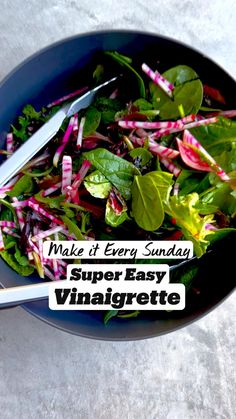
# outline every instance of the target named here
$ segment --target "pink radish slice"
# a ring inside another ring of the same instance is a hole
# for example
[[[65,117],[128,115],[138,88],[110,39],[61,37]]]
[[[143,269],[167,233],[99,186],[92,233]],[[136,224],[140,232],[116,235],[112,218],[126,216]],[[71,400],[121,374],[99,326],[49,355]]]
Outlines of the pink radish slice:
[[[180,184],[179,183],[175,183],[173,189],[173,195],[177,196],[179,193],[180,188]]]
[[[82,117],[80,122],[78,130],[77,143],[77,147],[80,148],[82,146],[83,132],[85,122],[86,118],[84,117]]]
[[[162,157],[159,157],[160,162],[172,173],[174,174],[174,176],[178,177],[181,172],[181,169],[180,169],[171,161],[166,158]]]
[[[181,120],[173,121],[147,122],[149,121],[135,121],[123,120],[119,120],[118,123],[119,126],[125,129],[143,128],[146,129],[164,129],[183,128],[184,125]]]
[[[228,118],[232,118],[236,117],[236,110],[227,110],[225,111],[221,111],[207,114],[208,117],[214,116],[218,115],[216,116],[222,116]]]
[[[175,133],[182,131],[186,129],[189,129],[201,126],[203,126],[217,122],[217,118],[213,117],[213,118],[204,119],[188,123],[189,124],[184,125],[180,128],[174,128],[166,129],[164,128],[157,131],[153,133],[150,137],[150,138],[154,139],[163,136]]]
[[[32,237],[32,241],[35,242],[36,242],[41,239],[43,239],[52,235],[53,234],[64,231],[62,226],[57,226],[55,227],[54,227],[45,231],[41,231],[36,234]]]
[[[173,95],[174,86],[167,80],[157,71],[154,72],[147,64],[143,63],[142,66],[142,70],[151,78],[153,82],[159,86],[169,97],[172,97]]]
[[[12,154],[14,151],[13,139],[13,135],[12,133],[8,133],[7,135],[6,142],[6,148],[7,152]],[[6,157],[8,158],[11,156],[9,155]]]
[[[24,201],[18,201],[17,198],[14,197],[12,206],[15,206],[16,204],[16,213],[19,225],[21,232],[23,229],[25,224],[25,220],[21,209],[21,202],[26,202]],[[27,199],[27,203],[28,205],[28,201]]]
[[[16,226],[15,222],[2,220],[0,222],[0,227],[5,227],[16,228]]]
[[[51,214],[39,205],[39,204],[34,198],[30,198],[28,202],[29,207],[33,209],[35,211],[43,215],[47,218],[51,220],[56,224],[63,225],[63,222],[55,217],[55,216]]]
[[[62,182],[60,182],[56,183],[55,185],[53,185],[44,191],[42,192],[42,196],[47,196],[55,192],[59,189],[61,188],[62,184]]]
[[[5,249],[4,244],[3,235],[2,234],[2,230],[0,226],[0,251],[3,251]]]
[[[227,181],[231,179],[229,177],[225,172],[217,163],[212,157],[202,146],[198,140],[187,130],[185,130],[184,133],[183,138],[183,142],[187,144],[189,144],[199,149],[199,150],[206,158],[210,167],[211,171],[215,171],[217,175],[222,179],[220,180]]]
[[[20,236],[9,228],[7,227],[3,227],[2,229],[2,233],[3,232],[14,237],[19,238],[20,238]]]
[[[197,170],[207,171],[208,172],[213,171],[207,162],[201,160],[199,154],[178,138],[176,138],[181,157],[185,164],[190,167]]]
[[[54,101],[47,105],[48,108],[52,107],[72,98],[79,95],[89,89],[87,88],[89,87],[85,87],[81,88],[72,92],[72,93],[66,95]]]
[[[72,200],[73,203],[79,203],[79,198],[78,189],[80,186],[89,169],[91,165],[91,164],[88,160],[84,160],[79,172],[76,176],[74,181],[71,186],[68,186],[67,189],[67,198]]]
[[[10,186],[2,186],[0,189],[0,194],[6,194],[4,193],[9,191],[14,187]]]
[[[74,120],[73,129],[74,133],[76,131],[78,131],[78,114],[77,112],[74,116]]]
[[[39,250],[36,244],[32,242],[31,235],[28,239],[28,242],[31,250],[35,253],[39,255]]]
[[[13,198],[13,202],[12,205],[11,203],[12,207],[17,208],[25,207],[28,205],[28,201],[29,200],[19,201],[15,198]]]
[[[74,123],[74,117],[73,115],[70,119],[69,123],[66,130],[61,144],[56,151],[56,152],[53,159],[53,164],[56,168],[58,164],[58,162],[62,153],[68,142],[72,132]]]
[[[176,158],[179,154],[179,151],[163,146],[150,139],[148,148],[150,152],[156,155],[159,155],[163,157],[167,157],[170,159]],[[143,146],[144,144],[145,139],[143,138],[139,138],[134,136],[130,136],[131,141],[135,144],[138,145]]]
[[[189,129],[201,126],[209,125],[210,124],[215,123],[219,120],[216,117],[212,117],[212,118],[197,120],[199,121],[195,121],[185,125],[184,128],[185,129]]]
[[[22,169],[22,171],[29,170],[27,169],[31,168],[35,166],[38,166],[45,163],[48,158],[51,155],[47,152],[46,152],[41,155],[42,156],[36,157],[36,158],[29,161]]]
[[[69,156],[63,156],[62,163],[62,194],[66,194],[66,188],[71,185],[72,177],[72,158]]]
[[[73,188],[78,188],[81,184],[88,171],[91,166],[91,164],[88,160],[84,160],[80,169],[78,173],[75,178],[74,183],[73,181],[72,188],[75,189]]]
[[[54,275],[53,275],[49,269],[45,266],[44,267],[44,272],[47,277],[51,280],[54,281],[55,279]]]

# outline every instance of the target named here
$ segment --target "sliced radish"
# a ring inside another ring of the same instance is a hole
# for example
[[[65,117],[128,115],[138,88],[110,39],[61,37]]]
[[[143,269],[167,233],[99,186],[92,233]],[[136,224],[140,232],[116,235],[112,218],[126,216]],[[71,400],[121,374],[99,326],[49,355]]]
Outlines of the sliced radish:
[[[2,230],[3,232],[14,237],[20,238],[20,236],[9,228],[7,227],[3,227]]]
[[[82,146],[83,132],[85,122],[86,118],[84,117],[82,117],[80,122],[78,130],[77,143],[77,147],[80,148]]]
[[[181,172],[181,168],[180,170],[172,161],[168,159],[163,157],[159,157],[160,162],[172,173],[174,174],[174,176],[178,177]]]
[[[225,172],[217,163],[212,157],[202,146],[198,140],[187,130],[184,130],[183,141],[177,138],[177,142],[181,157],[185,164],[195,169],[210,172],[214,172],[222,179],[220,180],[226,181],[230,180],[229,176]]]
[[[169,97],[172,97],[173,95],[174,85],[167,80],[157,71],[154,72],[147,64],[143,63],[142,66],[142,70],[151,78],[153,82],[159,86]]]
[[[7,135],[6,142],[6,148],[8,153],[12,154],[14,151],[13,136],[13,134],[12,133],[8,133]],[[6,157],[8,158],[11,156],[9,155]]]
[[[28,205],[35,211],[43,215],[47,218],[51,220],[56,224],[63,225],[63,222],[50,213],[40,206],[36,199],[32,198],[28,200]]]
[[[88,91],[88,87],[85,87],[81,88],[72,92],[72,93],[66,95],[52,102],[47,105],[48,108],[52,107],[56,105],[58,105],[63,102],[81,94],[82,93],[84,93],[87,89]]]
[[[63,156],[62,163],[62,194],[66,194],[66,188],[71,185],[72,177],[72,158],[69,156]]]
[[[0,226],[0,251],[3,251],[5,249],[4,244],[3,235],[2,234],[2,230]]]
[[[58,162],[62,153],[68,142],[72,132],[74,124],[74,117],[73,115],[70,119],[70,120],[64,135],[62,141],[61,145],[57,149],[53,159],[53,164],[56,168],[58,164]]]

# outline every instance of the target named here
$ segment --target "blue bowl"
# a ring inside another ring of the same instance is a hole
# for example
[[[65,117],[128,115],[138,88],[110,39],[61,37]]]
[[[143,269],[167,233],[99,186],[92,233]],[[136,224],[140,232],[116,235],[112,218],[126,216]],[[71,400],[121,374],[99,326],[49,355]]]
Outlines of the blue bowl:
[[[152,34],[128,31],[105,31],[76,36],[59,42],[50,46],[35,54],[11,72],[2,82],[0,86],[0,107],[1,111],[0,128],[0,147],[3,147],[4,140],[11,124],[26,103],[31,103],[38,108],[65,94],[81,85],[83,70],[89,63],[94,55],[103,50],[117,50],[124,54],[140,57],[143,61],[152,62],[160,61],[160,69],[164,70],[171,66],[182,64],[186,64],[194,68],[204,82],[220,88],[227,100],[229,107],[233,105],[232,100],[236,95],[236,83],[226,72],[211,60],[199,52],[179,42],[160,36]],[[82,336],[107,340],[127,340],[142,339],[156,336],[173,331],[197,319],[208,312],[218,304],[231,293],[235,286],[235,281],[233,261],[233,250],[235,243],[234,239],[229,239],[199,262],[199,273],[195,283],[201,293],[189,295],[186,309],[181,312],[164,313],[160,312],[153,313],[144,312],[138,318],[122,320],[114,318],[108,325],[103,326],[103,312],[81,311],[51,311],[46,301],[40,301],[23,305],[26,310],[38,318],[65,331]],[[0,282],[3,287],[9,287],[40,282],[37,276],[21,277],[12,270],[0,259]],[[227,277],[224,271],[227,266]]]

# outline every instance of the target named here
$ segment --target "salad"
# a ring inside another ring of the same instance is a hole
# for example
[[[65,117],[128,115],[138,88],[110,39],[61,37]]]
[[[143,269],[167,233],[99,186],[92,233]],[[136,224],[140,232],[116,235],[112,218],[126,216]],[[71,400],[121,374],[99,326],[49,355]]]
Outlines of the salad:
[[[24,168],[0,190],[0,255],[5,262],[20,275],[26,276],[37,272],[40,277],[58,280],[66,278],[67,261],[44,259],[42,251],[44,240],[126,240],[189,240],[193,241],[195,257],[201,258],[215,243],[236,230],[236,110],[228,110],[226,100],[216,86],[205,85],[194,70],[185,64],[168,69],[161,75],[157,66],[149,63],[133,63],[132,59],[117,52],[108,51],[101,54],[98,62],[91,73],[90,88],[106,80],[111,68],[122,75],[114,88],[98,94],[93,104],[64,122],[60,130],[45,148],[26,164]],[[39,110],[28,104],[23,108],[22,113],[14,123],[6,138],[6,148],[0,151],[4,159],[8,157],[42,125],[67,101],[79,96],[89,88],[83,87],[51,103]],[[105,321],[117,314],[121,317],[135,316],[139,313],[120,314],[114,311],[107,314]],[[190,287],[193,275],[187,276],[178,279]]]

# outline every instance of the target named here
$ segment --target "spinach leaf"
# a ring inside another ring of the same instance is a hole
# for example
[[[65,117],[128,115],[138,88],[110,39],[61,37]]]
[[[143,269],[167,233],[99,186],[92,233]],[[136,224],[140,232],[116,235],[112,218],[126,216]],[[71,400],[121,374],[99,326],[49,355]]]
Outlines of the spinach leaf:
[[[1,208],[0,217],[1,220],[10,221],[14,221],[14,216],[12,212],[9,208],[5,207],[6,208]]]
[[[85,117],[85,122],[83,131],[83,135],[86,136],[87,136],[95,132],[99,126],[100,125],[101,117],[101,112],[98,111],[95,107],[91,106],[86,110]]]
[[[128,215],[127,214],[127,209],[123,210],[120,214],[117,214],[112,207],[109,202],[109,200],[107,200],[105,215],[105,223],[113,227],[117,227],[123,223],[125,221],[129,219]]]
[[[203,203],[207,203],[215,206],[219,208],[225,214],[233,216],[236,212],[236,198],[233,193],[232,195],[232,190],[229,184],[225,182],[223,183],[224,182],[220,183],[214,188],[207,193],[202,197],[202,201]]]
[[[106,51],[105,54],[109,56],[114,60],[120,64],[120,65],[125,67],[129,70],[136,76],[139,87],[140,92],[140,96],[143,98],[145,98],[145,86],[142,78],[138,72],[131,66],[132,60],[130,58],[120,54],[118,52],[114,51]]]
[[[187,291],[191,288],[193,281],[196,277],[197,274],[199,270],[199,266],[194,261],[190,264],[187,264],[183,266],[178,267],[172,271],[170,271],[170,282],[173,283],[181,283],[185,285]]]
[[[141,111],[146,111],[151,110],[153,109],[153,105],[145,99],[141,98],[136,100],[133,102],[133,105],[139,109]]]
[[[0,199],[0,204],[5,206],[6,207],[12,212],[14,220],[17,220],[16,213],[14,207],[7,201],[1,198]]]
[[[236,121],[232,121],[226,118],[218,118],[218,122],[204,126],[197,127],[190,130],[191,132],[197,139],[206,150],[214,157],[220,154],[225,151],[230,150],[233,142],[236,142]]]
[[[7,196],[8,195],[12,197],[17,197],[21,195],[28,194],[29,194],[33,191],[34,185],[32,178],[26,175],[24,175],[16,182],[11,191],[7,192]]]
[[[132,215],[139,226],[145,230],[150,231],[154,231],[159,228],[162,224],[164,219],[164,212],[163,205],[161,197],[157,183],[155,178],[149,174],[142,176],[135,176],[132,188]]]
[[[107,325],[110,319],[116,316],[117,316],[118,312],[118,310],[109,310],[105,315],[103,320],[105,325]]]
[[[20,275],[24,276],[28,276],[32,274],[34,272],[34,268],[32,265],[22,266],[21,263],[20,265],[12,254],[8,253],[9,252],[5,250],[1,252],[0,251],[0,255],[5,262],[15,271]]]
[[[192,113],[197,113],[202,103],[203,95],[203,87],[196,72],[186,65],[179,65],[164,72],[163,76],[175,86],[173,97],[172,99],[164,93],[157,85],[152,82],[150,84],[150,91],[154,108],[160,110],[160,119],[176,119],[181,117],[179,107],[182,106],[186,115]]]
[[[88,191],[91,195],[97,198],[107,198],[112,187],[111,183],[105,177],[98,169],[87,176],[84,180],[84,185]]]
[[[105,149],[101,148],[96,149],[84,153],[84,157],[90,161],[94,167],[95,167],[116,187],[125,199],[131,199],[131,189],[134,176],[135,175],[139,174],[139,170],[131,163],[117,156]]]
[[[115,118],[115,114],[122,108],[122,106],[121,102],[117,99],[112,99],[105,97],[98,97],[95,102],[94,105],[99,112],[101,112],[101,119],[104,124],[108,124],[114,122]]]
[[[183,169],[178,177],[178,182],[180,185],[180,195],[186,195],[193,192],[201,193],[203,192],[210,187],[209,174],[209,173],[205,174],[196,172],[197,171]]]
[[[224,239],[226,237],[231,234],[236,234],[236,229],[234,228],[221,228],[223,229],[216,230],[214,234],[214,235],[209,236],[209,240],[211,244],[215,243],[216,241]]]

